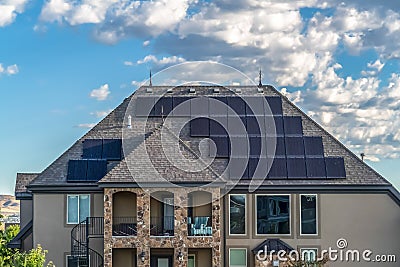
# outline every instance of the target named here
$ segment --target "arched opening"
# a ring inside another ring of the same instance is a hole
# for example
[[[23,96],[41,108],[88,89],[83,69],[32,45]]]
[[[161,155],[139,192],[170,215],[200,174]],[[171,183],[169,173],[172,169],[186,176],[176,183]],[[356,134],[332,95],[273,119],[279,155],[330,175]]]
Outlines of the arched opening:
[[[137,200],[136,194],[132,192],[118,192],[113,195],[113,236],[133,236],[137,234],[137,203],[136,198]]]
[[[174,195],[170,192],[160,191],[151,194],[150,205],[150,236],[174,236]]]
[[[202,191],[196,191],[188,194],[188,236],[212,236],[212,194],[208,192]]]

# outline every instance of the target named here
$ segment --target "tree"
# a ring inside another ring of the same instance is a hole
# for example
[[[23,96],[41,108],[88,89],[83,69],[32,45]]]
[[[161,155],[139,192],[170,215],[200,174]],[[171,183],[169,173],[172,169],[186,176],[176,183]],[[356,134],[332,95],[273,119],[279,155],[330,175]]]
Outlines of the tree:
[[[11,249],[7,247],[7,245],[18,233],[20,229],[19,225],[11,225],[4,230],[0,230],[0,267],[6,267],[13,266],[13,255],[19,250],[15,249]]]
[[[33,249],[28,252],[18,252],[14,255],[13,259],[14,267],[43,267],[45,263],[47,251],[42,249],[43,248],[39,245],[38,244],[37,248]],[[49,262],[47,266],[48,267],[54,266],[52,262]]]

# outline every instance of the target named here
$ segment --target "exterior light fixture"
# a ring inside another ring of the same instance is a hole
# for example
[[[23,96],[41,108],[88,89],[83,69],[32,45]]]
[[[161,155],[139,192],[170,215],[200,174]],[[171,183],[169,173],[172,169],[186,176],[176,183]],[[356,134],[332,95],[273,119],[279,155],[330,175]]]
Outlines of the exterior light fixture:
[[[132,128],[132,117],[130,114],[128,117],[127,128],[130,129]]]
[[[183,261],[183,255],[181,251],[179,251],[178,255],[178,259],[179,261]]]
[[[140,257],[143,264],[145,260],[145,253],[143,250],[140,254]]]

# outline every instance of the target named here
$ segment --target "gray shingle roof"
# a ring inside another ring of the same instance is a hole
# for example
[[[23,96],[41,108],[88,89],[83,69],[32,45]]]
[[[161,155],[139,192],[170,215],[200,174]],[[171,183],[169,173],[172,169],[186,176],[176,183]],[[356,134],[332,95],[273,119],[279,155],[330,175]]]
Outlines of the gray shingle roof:
[[[38,173],[17,173],[15,188],[15,194],[21,193],[25,193],[27,192],[27,188],[26,187],[40,174]]]
[[[146,127],[146,138],[143,137],[139,130],[143,125],[133,125],[130,138],[134,141],[130,151],[124,151],[126,156],[121,162],[109,164],[107,175],[99,183],[130,183],[134,181],[156,181],[163,178],[173,182],[209,182],[219,178],[228,164],[228,159],[216,159],[211,165],[200,172],[196,173],[187,172],[180,170],[171,164],[162,152],[160,140],[161,133],[160,118],[149,118]],[[304,136],[322,136],[325,156],[339,156],[344,158],[346,173],[346,179],[315,179],[265,180],[263,184],[270,185],[390,185],[387,181],[362,161],[342,144],[271,86],[262,87],[262,94],[255,86],[231,86],[231,91],[221,87],[218,96],[231,95],[239,89],[241,95],[270,96],[281,96],[284,115],[293,116],[301,116]],[[119,106],[104,119],[74,144],[37,177],[31,184],[35,186],[60,185],[66,185],[67,167],[69,159],[80,159],[82,154],[82,143],[84,139],[121,138],[124,127],[124,116],[133,94]],[[171,95],[215,96],[214,90],[215,86],[182,86],[178,87],[152,86],[153,93],[165,91],[169,88],[173,88]],[[196,150],[198,150],[199,138],[191,138],[187,129],[183,129],[183,134],[179,136],[181,151],[187,157],[195,159]],[[149,95],[146,86],[138,89],[134,95]],[[172,134],[167,134],[166,142],[175,142],[177,137]],[[189,88],[195,88],[196,94],[189,93]],[[245,186],[250,181],[240,181]],[[147,153],[150,157],[141,157]]]

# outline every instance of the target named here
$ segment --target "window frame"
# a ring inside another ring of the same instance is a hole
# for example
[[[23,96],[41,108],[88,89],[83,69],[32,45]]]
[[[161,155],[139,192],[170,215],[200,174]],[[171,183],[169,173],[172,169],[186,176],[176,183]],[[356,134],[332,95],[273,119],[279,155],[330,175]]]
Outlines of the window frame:
[[[299,250],[300,255],[300,259],[303,260],[303,251],[308,250],[315,250],[316,254],[315,255],[315,260],[313,261],[317,261],[319,256],[319,248],[315,247],[300,247]]]
[[[319,234],[319,203],[318,194],[299,194],[299,234],[301,236],[318,236]],[[315,196],[316,204],[316,214],[315,212],[316,218],[316,233],[314,234],[303,234],[302,231],[302,200],[301,202],[302,196]]]
[[[66,267],[69,267],[68,260],[68,258],[72,256],[71,254],[65,254],[66,257],[65,258],[66,261],[65,264]],[[79,257],[87,257],[84,255],[79,255]],[[90,254],[89,256],[89,264],[90,262]],[[79,265],[77,266],[79,267]]]
[[[247,200],[247,194],[229,194],[228,197],[228,220],[229,236],[247,236],[247,223],[248,219]],[[231,211],[230,213],[231,207],[231,201],[230,197],[235,195],[238,196],[244,196],[245,200],[245,230],[244,234],[232,234],[231,231]]]
[[[80,217],[79,210],[80,200],[80,196],[88,196],[89,202],[88,208],[89,212],[89,217],[91,213],[91,195],[89,194],[67,194],[66,199],[66,224],[69,225],[75,225],[80,223],[79,218]],[[77,223],[73,222],[69,222],[69,208],[68,201],[69,197],[78,197],[78,204],[77,215],[78,221]]]
[[[231,251],[234,250],[245,250],[245,257],[246,255],[245,261],[245,265],[244,267],[247,267],[248,265],[248,249],[244,247],[235,247],[233,248],[229,248],[228,255],[228,261],[229,267],[232,267],[231,262]],[[244,266],[237,265],[234,265],[232,266],[239,267],[239,266],[242,267]]]
[[[279,236],[283,236],[287,237],[288,236],[292,236],[293,232],[292,222],[292,195],[290,194],[255,194],[255,200],[254,198],[255,203],[255,207],[254,218],[255,224],[254,226],[255,236],[272,236],[274,237]],[[289,233],[287,234],[259,234],[258,231],[257,226],[258,208],[258,204],[257,200],[258,196],[288,196],[289,200],[289,205],[288,203],[289,209],[289,213],[288,211],[289,219]]]
[[[194,261],[194,267],[198,266],[196,264],[196,255],[194,254],[188,254],[188,259],[189,261],[189,257],[193,257]]]

